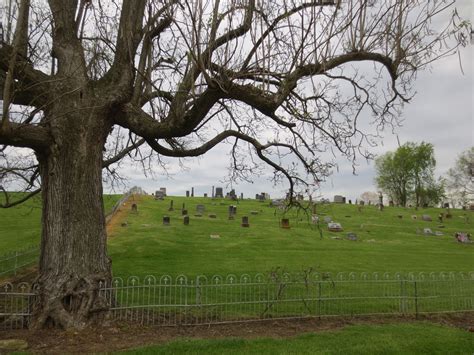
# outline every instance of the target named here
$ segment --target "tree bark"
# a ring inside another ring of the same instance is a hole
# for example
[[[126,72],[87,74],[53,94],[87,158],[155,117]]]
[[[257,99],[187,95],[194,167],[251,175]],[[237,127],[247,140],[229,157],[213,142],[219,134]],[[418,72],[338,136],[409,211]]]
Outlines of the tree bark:
[[[45,121],[50,127],[54,142],[47,152],[37,154],[42,182],[42,230],[39,275],[35,283],[38,295],[33,306],[33,315],[30,328],[36,329],[48,326],[64,328],[83,328],[103,320],[107,313],[107,302],[99,294],[99,284],[111,280],[111,262],[107,255],[105,220],[103,207],[102,176],[102,152],[106,138],[111,126],[107,119],[107,113],[90,107],[97,107],[97,103],[83,99],[79,92],[80,99],[60,101],[46,112]]]

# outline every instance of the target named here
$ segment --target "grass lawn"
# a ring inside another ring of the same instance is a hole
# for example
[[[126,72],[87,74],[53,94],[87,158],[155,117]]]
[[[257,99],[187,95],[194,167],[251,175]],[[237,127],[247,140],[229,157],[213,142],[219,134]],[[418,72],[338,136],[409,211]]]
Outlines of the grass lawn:
[[[474,334],[463,330],[434,324],[420,322],[418,323],[374,325],[355,325],[346,327],[341,330],[326,331],[306,334],[293,338],[280,339],[264,338],[250,340],[246,339],[234,338],[218,340],[195,340],[187,339],[171,342],[167,344],[140,348],[126,352],[130,354],[283,354],[472,354],[474,350]]]
[[[0,209],[0,255],[11,251],[15,251],[31,245],[39,245],[40,241],[41,225],[41,195],[37,195],[24,203],[14,207],[5,209]],[[120,199],[121,195],[104,195],[104,205],[105,211],[111,210],[114,204]]]
[[[329,204],[316,206],[318,213],[342,224],[345,232],[329,232],[323,226],[321,236],[317,227],[310,223],[309,216],[293,212],[286,215],[290,220],[291,230],[278,227],[282,212],[254,200],[237,201],[237,216],[235,220],[228,220],[228,205],[236,202],[200,198],[170,197],[160,202],[148,196],[138,203],[138,214],[129,214],[127,218],[128,226],[116,229],[109,237],[109,252],[113,261],[114,274],[121,277],[168,274],[175,276],[181,274],[191,277],[201,274],[210,276],[214,274],[266,272],[279,267],[289,271],[300,271],[311,267],[323,271],[337,272],[341,271],[372,272],[376,271],[405,272],[474,271],[474,244],[467,245],[456,242],[452,234],[459,231],[474,233],[474,215],[471,211],[451,210],[453,217],[443,222],[444,228],[438,228],[437,216],[442,209],[407,209],[386,207],[382,213],[373,206],[365,206],[360,212],[356,205],[343,205]],[[444,233],[444,236],[426,236],[416,233],[427,227]],[[190,216],[189,226],[183,225],[181,211],[183,202]],[[205,204],[206,211],[202,217],[195,217],[197,204]],[[249,216],[250,228],[242,228],[240,224],[242,215]],[[358,241],[345,240],[346,232],[355,232],[358,236]],[[164,226],[161,221],[164,215],[171,216],[171,226]],[[431,215],[433,222],[421,221],[422,214]],[[174,202],[174,211],[168,212],[171,198]],[[211,234],[219,234],[221,239],[210,239]],[[213,219],[207,216],[212,212],[218,217]],[[252,215],[250,211],[258,211],[258,215]],[[411,219],[412,214],[419,217],[415,220]]]

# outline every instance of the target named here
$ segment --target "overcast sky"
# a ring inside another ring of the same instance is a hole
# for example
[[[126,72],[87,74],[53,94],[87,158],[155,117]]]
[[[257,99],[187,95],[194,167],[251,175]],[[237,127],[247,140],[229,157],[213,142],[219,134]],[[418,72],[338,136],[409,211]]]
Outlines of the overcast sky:
[[[397,135],[401,144],[408,142],[428,142],[434,144],[437,163],[436,176],[443,174],[453,165],[458,154],[474,145],[474,115],[473,104],[474,100],[473,55],[474,45],[461,49],[460,57],[454,56],[437,61],[431,70],[419,73],[415,87],[417,93],[411,103],[406,106],[402,114],[403,124],[393,135],[391,131],[384,132],[383,144],[371,151],[380,155],[398,147]],[[211,192],[211,186],[222,186],[227,191],[232,187],[224,182],[228,172],[227,167],[229,162],[227,145],[219,145],[200,159],[187,159],[185,171],[176,163],[169,166],[169,176],[161,175],[158,169],[155,179],[145,177],[139,169],[123,168],[122,172],[128,179],[128,187],[137,185],[152,193],[160,187],[166,187],[169,195],[183,195],[194,186],[196,196]],[[363,159],[359,159],[355,176],[353,173],[351,164],[341,158],[336,157],[338,167],[322,186],[320,193],[325,197],[330,198],[337,193],[354,200],[365,191],[375,191],[373,162],[368,162]],[[243,192],[245,197],[250,197],[261,191],[269,192],[272,197],[282,196],[289,186],[285,183],[275,187],[267,178],[256,178],[253,183],[241,183],[233,186],[238,193]],[[458,0],[457,7],[461,17],[473,20],[473,0]],[[273,171],[268,167],[266,171],[270,177]],[[460,66],[461,57],[462,71]]]

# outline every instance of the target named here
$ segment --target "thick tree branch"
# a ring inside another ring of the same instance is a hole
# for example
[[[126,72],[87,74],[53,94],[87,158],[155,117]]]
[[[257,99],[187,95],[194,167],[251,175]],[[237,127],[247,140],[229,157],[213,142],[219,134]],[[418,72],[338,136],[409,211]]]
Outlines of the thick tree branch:
[[[12,122],[7,127],[0,130],[0,145],[10,145],[18,147],[24,147],[33,149],[37,151],[45,151],[51,143],[51,138],[48,130],[40,126],[36,126],[29,124],[25,125]]]

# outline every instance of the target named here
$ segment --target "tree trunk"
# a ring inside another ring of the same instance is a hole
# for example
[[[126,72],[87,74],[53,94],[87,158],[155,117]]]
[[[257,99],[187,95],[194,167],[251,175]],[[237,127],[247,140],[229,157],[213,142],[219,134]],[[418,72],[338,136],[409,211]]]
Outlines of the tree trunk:
[[[104,112],[97,112],[86,107],[94,107],[94,102],[84,103],[78,108],[76,102],[62,102],[46,113],[46,121],[50,125],[55,143],[48,152],[38,156],[42,185],[42,231],[39,275],[35,283],[38,294],[33,306],[33,315],[30,327],[36,329],[48,326],[64,328],[83,328],[102,320],[107,314],[107,303],[99,294],[99,283],[111,281],[111,262],[107,255],[106,246],[106,234],[102,192],[102,152],[107,134],[110,128]]]

